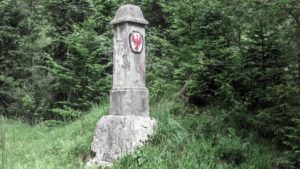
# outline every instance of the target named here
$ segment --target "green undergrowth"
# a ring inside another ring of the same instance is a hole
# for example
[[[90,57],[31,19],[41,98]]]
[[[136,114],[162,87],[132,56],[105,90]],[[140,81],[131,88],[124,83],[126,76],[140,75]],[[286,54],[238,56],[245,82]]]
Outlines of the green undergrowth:
[[[45,123],[34,126],[18,121],[6,119],[1,121],[5,130],[5,169],[66,169],[83,168],[82,160],[85,156],[85,154],[90,148],[91,141],[96,122],[100,117],[108,112],[108,104],[98,106],[93,106],[89,112],[81,118],[73,122],[66,124],[58,124],[54,121],[49,121]]]
[[[230,124],[225,118],[231,114],[228,111],[216,108],[208,108],[201,110],[187,106],[179,102],[168,99],[162,99],[151,106],[151,114],[158,122],[158,129],[156,134],[148,144],[142,148],[116,162],[112,167],[116,169],[139,168],[160,169],[168,168],[197,169],[218,169],[225,168],[269,169],[276,168],[276,163],[280,160],[282,155],[275,148],[272,143],[259,139],[253,134],[249,133],[245,135],[241,136],[240,132]],[[89,155],[92,138],[97,120],[108,112],[108,103],[98,106],[93,106],[89,112],[76,121],[64,124],[58,124],[52,121],[33,126],[16,120],[2,119],[1,122],[2,126],[5,130],[5,147],[4,152],[5,164],[0,165],[8,169],[65,169],[84,168],[83,163]]]

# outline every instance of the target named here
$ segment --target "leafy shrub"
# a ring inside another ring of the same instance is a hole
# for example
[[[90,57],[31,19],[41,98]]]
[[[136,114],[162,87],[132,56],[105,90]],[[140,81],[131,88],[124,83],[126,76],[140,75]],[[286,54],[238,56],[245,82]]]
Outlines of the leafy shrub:
[[[47,120],[43,122],[38,125],[39,126],[54,127],[60,126],[64,123],[62,121],[52,120]]]
[[[65,106],[64,107],[63,109],[59,108],[57,108],[51,109],[51,112],[54,119],[63,119],[64,121],[68,121],[73,120],[77,118],[81,115],[81,112],[73,109],[69,107]]]
[[[290,161],[289,160],[288,164],[290,167],[291,168],[300,168],[300,107],[295,107],[297,108],[293,108],[291,112],[290,111],[292,118],[288,121],[291,123],[284,128],[285,139],[284,144],[288,146],[289,148],[287,152],[288,157]]]
[[[247,151],[249,143],[245,142],[244,142],[237,136],[235,134],[233,129],[228,130],[230,131],[228,135],[219,138],[219,142],[217,146],[217,153],[221,161],[223,161],[230,164],[237,165],[238,165],[246,161],[247,157]]]
[[[258,132],[260,136],[266,138],[274,140],[277,144],[279,148],[285,152],[287,159],[280,162],[278,162],[278,167],[286,169],[294,168],[298,168],[300,165],[299,161],[300,157],[299,151],[300,149],[300,122],[299,124],[300,115],[299,117],[300,107],[292,105],[298,105],[294,103],[293,104],[287,103],[285,104],[280,104],[276,106],[268,108],[261,110],[259,110],[255,116],[247,116],[250,123],[251,124],[251,128]]]

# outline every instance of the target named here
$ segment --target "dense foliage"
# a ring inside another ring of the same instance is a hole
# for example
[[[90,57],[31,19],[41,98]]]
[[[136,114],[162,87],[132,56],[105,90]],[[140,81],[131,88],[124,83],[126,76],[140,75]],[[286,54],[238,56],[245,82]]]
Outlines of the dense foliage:
[[[265,138],[275,140],[280,148],[287,151],[290,161],[282,162],[283,167],[296,168],[300,166],[300,126],[300,93],[300,2],[296,0],[280,0],[276,1],[260,0],[229,1],[211,0],[95,0],[0,0],[0,113],[5,116],[20,117],[32,123],[53,119],[60,120],[71,120],[80,116],[82,111],[87,109],[94,103],[100,103],[108,94],[111,84],[112,62],[112,30],[109,24],[116,10],[121,4],[132,3],[140,6],[150,23],[147,29],[147,80],[152,99],[158,99],[165,91],[177,89],[175,96],[197,106],[218,105],[238,113],[234,113],[230,120],[236,122],[237,128],[255,131]]]

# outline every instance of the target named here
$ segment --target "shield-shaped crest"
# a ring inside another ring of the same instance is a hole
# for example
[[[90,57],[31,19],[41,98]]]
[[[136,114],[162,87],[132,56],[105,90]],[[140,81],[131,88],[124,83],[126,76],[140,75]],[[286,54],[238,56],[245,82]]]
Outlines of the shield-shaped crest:
[[[144,41],[143,35],[140,32],[136,31],[132,31],[134,32],[130,33],[129,37],[129,41],[132,52],[137,53],[141,53],[143,49]]]

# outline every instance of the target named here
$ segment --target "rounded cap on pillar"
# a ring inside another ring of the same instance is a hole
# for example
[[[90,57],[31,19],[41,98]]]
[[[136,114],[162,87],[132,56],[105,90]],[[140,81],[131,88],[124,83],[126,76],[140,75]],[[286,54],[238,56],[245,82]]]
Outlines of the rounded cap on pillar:
[[[139,23],[137,24],[147,25],[148,23],[147,19],[146,21],[141,10],[138,6],[133,5],[129,4],[128,4],[120,7],[117,12],[115,17],[114,18],[110,23],[110,24],[114,25],[126,22]]]

